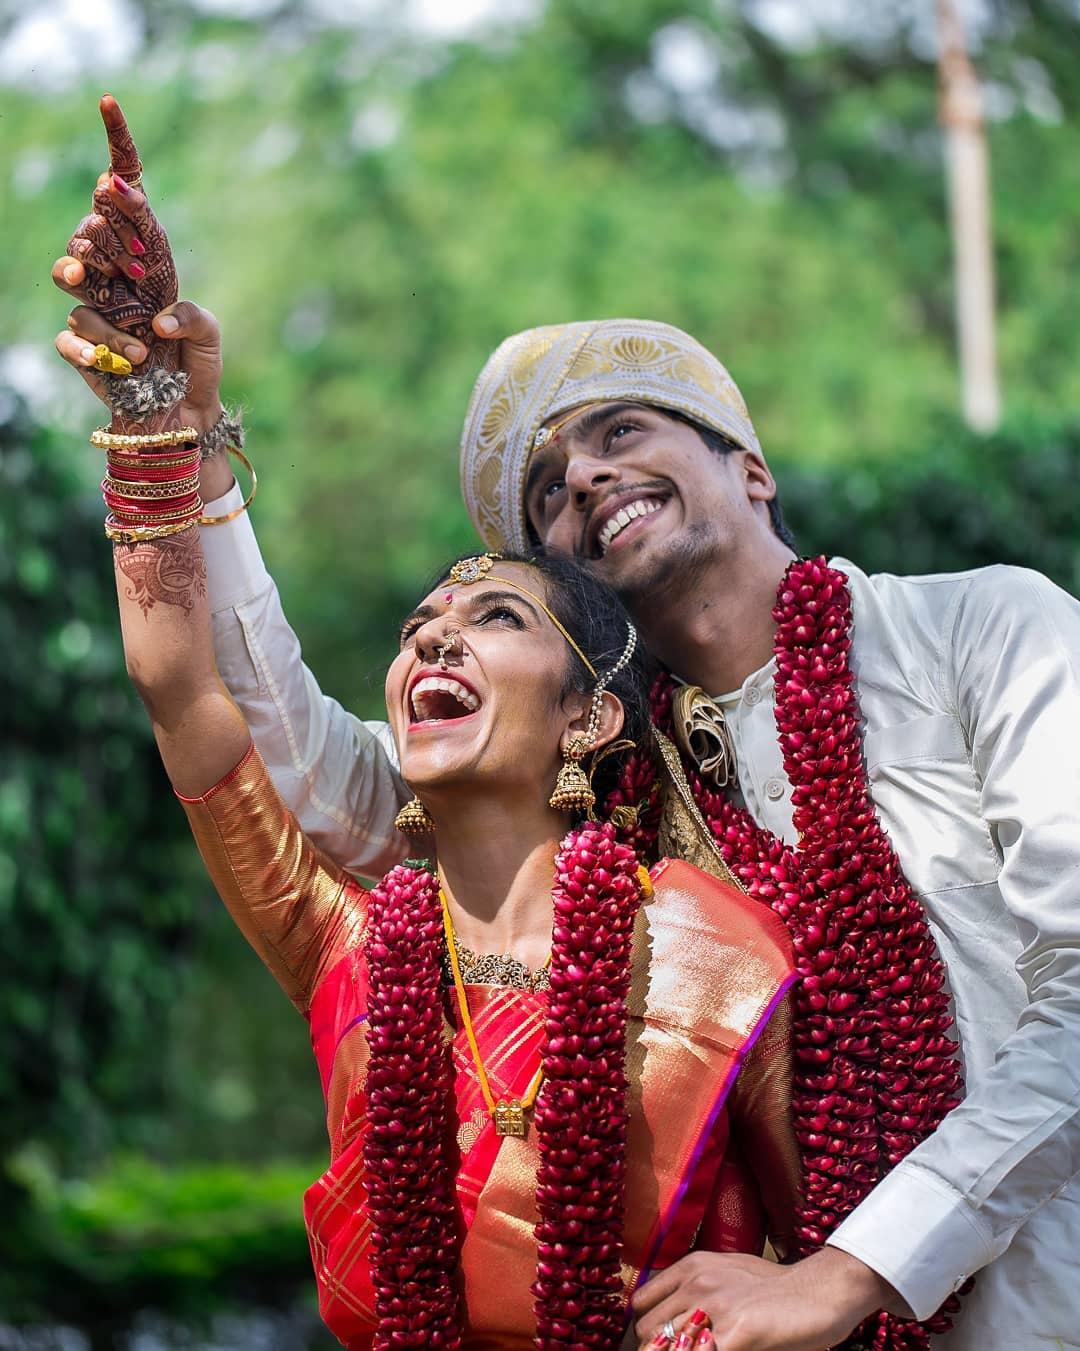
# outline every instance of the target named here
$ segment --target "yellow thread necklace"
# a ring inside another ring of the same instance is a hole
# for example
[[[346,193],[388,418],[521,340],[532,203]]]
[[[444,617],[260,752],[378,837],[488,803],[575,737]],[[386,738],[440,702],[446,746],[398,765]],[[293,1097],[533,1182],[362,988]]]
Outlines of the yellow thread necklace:
[[[485,1104],[493,1122],[497,1136],[524,1138],[526,1133],[525,1113],[534,1106],[543,1081],[543,1065],[538,1069],[521,1099],[495,1099],[483,1062],[469,1009],[466,990],[461,974],[452,920],[444,891],[440,888],[440,898],[446,942],[461,1019],[473,1059]]]

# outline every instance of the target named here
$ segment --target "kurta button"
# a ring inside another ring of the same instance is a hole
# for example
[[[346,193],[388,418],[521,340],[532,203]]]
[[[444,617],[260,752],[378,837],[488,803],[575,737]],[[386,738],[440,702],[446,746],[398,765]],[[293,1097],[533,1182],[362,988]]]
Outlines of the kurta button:
[[[783,797],[785,791],[783,782],[775,777],[767,781],[765,785],[765,792],[767,797],[772,800],[777,800]]]
[[[747,705],[752,707],[757,705],[760,701],[762,697],[761,691],[756,687],[751,687],[746,692],[744,696],[744,701]]]

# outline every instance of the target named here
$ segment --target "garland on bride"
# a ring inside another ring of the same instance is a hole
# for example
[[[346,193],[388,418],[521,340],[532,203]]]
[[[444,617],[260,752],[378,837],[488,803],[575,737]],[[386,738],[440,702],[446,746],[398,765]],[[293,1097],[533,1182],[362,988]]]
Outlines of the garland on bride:
[[[555,865],[550,993],[541,1062],[545,1084],[534,1109],[538,1145],[535,1307],[538,1351],[572,1347],[610,1348],[620,1343],[625,1323],[621,1271],[628,1115],[625,1061],[633,921],[650,885],[633,849],[617,840],[612,824],[590,824],[564,838]],[[453,1075],[445,1022],[443,979],[444,928],[438,880],[430,868],[405,866],[394,868],[371,894],[366,952],[370,979],[368,1097],[364,1155],[372,1233],[371,1262],[378,1323],[374,1351],[413,1347],[458,1348],[461,1344],[461,1309],[456,1280],[461,1237],[455,1202]]]

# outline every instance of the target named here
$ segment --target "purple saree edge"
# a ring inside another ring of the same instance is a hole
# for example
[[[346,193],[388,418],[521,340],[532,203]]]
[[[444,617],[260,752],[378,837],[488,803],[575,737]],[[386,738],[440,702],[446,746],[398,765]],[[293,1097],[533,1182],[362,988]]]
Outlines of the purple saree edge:
[[[746,1056],[756,1043],[778,1005],[798,979],[798,972],[791,971],[768,1002],[747,1037],[736,1062],[722,1083],[701,1131],[696,1145],[664,1216],[660,1219],[646,1260],[643,1264],[634,1289],[639,1289],[652,1274],[652,1264],[680,1206],[717,1119]],[[628,1306],[628,1324],[630,1320],[630,1311]]]

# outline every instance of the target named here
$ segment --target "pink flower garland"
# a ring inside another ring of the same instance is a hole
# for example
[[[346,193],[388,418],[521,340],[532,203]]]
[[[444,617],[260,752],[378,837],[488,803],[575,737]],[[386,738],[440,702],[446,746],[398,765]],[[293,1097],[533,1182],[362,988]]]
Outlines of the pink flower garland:
[[[542,1056],[546,1079],[534,1113],[540,1159],[537,1178],[537,1276],[534,1287],[538,1347],[611,1347],[624,1333],[621,1269],[627,1123],[625,1053],[632,928],[642,892],[634,849],[617,842],[613,826],[587,826],[566,836],[556,860],[550,1002]],[[367,956],[371,989],[368,1028],[367,1126],[364,1142],[368,1214],[372,1222],[371,1265],[378,1322],[374,1351],[426,1346],[453,1350],[461,1345],[461,1310],[457,1289],[460,1231],[450,1150],[454,1136],[453,1083],[441,985],[442,922],[437,879],[427,870],[398,866],[371,894]]]
[[[776,607],[776,718],[786,774],[793,785],[794,824],[801,837],[798,848],[787,846],[688,767],[689,784],[726,860],[750,894],[767,903],[783,918],[791,934],[801,979],[794,990],[796,1071],[792,1106],[804,1163],[804,1197],[797,1228],[801,1255],[818,1249],[832,1230],[911,1149],[935,1129],[963,1094],[941,963],[925,915],[874,812],[862,757],[858,710],[849,663],[851,604],[845,577],[822,558],[792,563],[779,589]],[[853,1334],[850,1343],[884,1351],[922,1351],[931,1334],[948,1330],[959,1302],[953,1297],[924,1325],[877,1314]],[[671,683],[663,677],[653,691],[656,724],[670,728]],[[643,759],[624,771],[624,794],[642,787]]]

